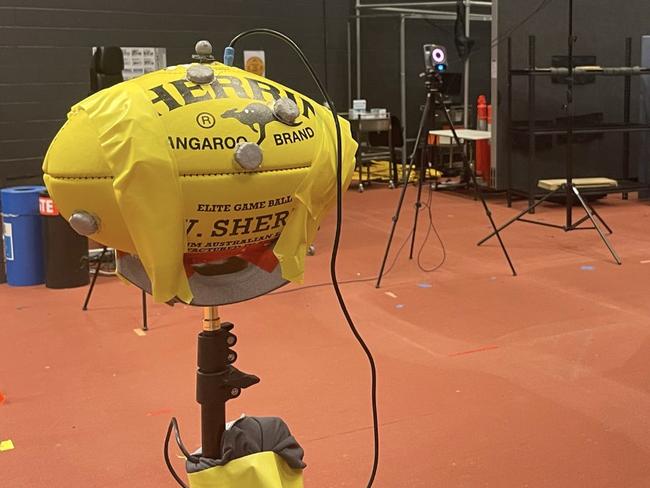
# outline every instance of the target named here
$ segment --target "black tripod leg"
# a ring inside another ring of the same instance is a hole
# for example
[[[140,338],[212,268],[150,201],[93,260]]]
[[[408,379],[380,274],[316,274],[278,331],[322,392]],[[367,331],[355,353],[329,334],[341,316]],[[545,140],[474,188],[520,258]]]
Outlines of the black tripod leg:
[[[422,188],[425,177],[425,162],[424,151],[425,150],[421,149],[420,154],[420,164],[418,180],[417,199],[416,198],[414,220],[410,248],[409,259],[413,259],[413,255],[416,236],[417,226],[420,210],[422,206],[421,200]]]
[[[599,220],[607,230],[609,234],[613,234],[613,231],[608,225],[605,221],[589,202],[585,201],[589,208],[592,212],[594,216],[598,218]],[[572,224],[572,229],[576,229],[583,223],[590,219],[588,213],[576,222]]]
[[[148,331],[148,319],[147,308],[146,293],[143,289],[142,292],[142,309],[143,321],[142,330],[144,331]]]
[[[104,256],[107,251],[107,247],[104,246],[98,260],[95,270],[94,269],[92,280],[87,294],[82,308],[83,311],[86,311],[97,279]]]
[[[573,229],[577,229],[580,225],[588,220],[590,220],[589,219],[588,215],[586,215],[574,223],[573,223],[572,227]]]
[[[380,287],[386,264],[394,236],[397,223],[399,219],[408,184],[413,167],[414,160],[422,133],[428,116],[429,116],[431,108],[431,101],[432,95],[428,92],[425,105],[420,122],[418,133],[415,143],[414,149],[409,159],[409,162],[407,170],[403,172],[403,183],[396,211],[392,219],[392,224],[391,229],[376,284],[376,288]]]
[[[594,215],[598,218],[608,232],[609,234],[613,234],[613,230],[610,228],[606,222],[600,215],[593,207],[594,206],[589,205],[589,207]]]
[[[397,224],[401,211],[402,206],[408,186],[408,182],[412,171],[412,159],[403,175],[404,177],[397,208],[395,213],[392,218],[392,225],[380,270],[376,284],[376,288],[380,287],[390,249],[394,236]]]
[[[512,272],[513,276],[517,275],[516,271],[494,221],[489,207],[477,182],[476,176],[469,163],[467,155],[463,150],[461,155],[465,169],[469,174],[477,196],[481,202],[485,212],[497,238],[504,255]],[[444,100],[442,100],[442,95],[438,92],[439,100],[439,104],[444,113],[453,135],[456,144],[460,149],[464,149],[457,134],[447,107],[444,104]]]
[[[621,265],[622,263],[619,257],[600,228],[593,214],[589,205],[585,202],[577,188],[574,186],[572,186],[572,190],[584,209],[592,223],[595,229],[598,233],[612,255],[615,260],[617,264]]]
[[[559,190],[554,190],[546,195],[531,206],[522,211],[510,220],[504,224],[487,236],[478,242],[477,245],[480,246],[488,240],[507,227],[518,220],[527,213],[528,213],[544,202],[551,196],[555,194]]]

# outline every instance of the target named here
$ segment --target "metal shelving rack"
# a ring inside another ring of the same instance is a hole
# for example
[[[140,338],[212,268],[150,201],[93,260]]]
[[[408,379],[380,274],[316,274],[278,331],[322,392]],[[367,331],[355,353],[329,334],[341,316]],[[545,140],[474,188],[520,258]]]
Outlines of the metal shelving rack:
[[[536,156],[536,137],[540,135],[558,135],[569,136],[569,127],[545,127],[538,124],[536,118],[536,81],[538,77],[558,76],[558,74],[549,68],[538,68],[536,63],[535,36],[529,36],[529,69],[512,69],[512,39],[508,38],[507,48],[508,86],[507,94],[508,100],[508,143],[511,150],[513,145],[513,134],[528,134],[527,183],[528,188],[524,191],[513,187],[512,180],[512,150],[507,151],[507,188],[508,205],[511,205],[513,195],[528,198],[529,206],[533,205],[536,199],[545,194],[537,187]],[[590,71],[585,75],[594,76],[624,77],[624,92],[623,123],[611,123],[592,126],[573,126],[571,130],[572,134],[594,134],[623,133],[622,166],[623,179],[618,181],[618,187],[612,188],[581,189],[582,194],[622,193],[624,199],[631,192],[649,189],[648,184],[641,183],[636,179],[630,178],[630,134],[634,132],[650,132],[650,124],[632,123],[630,114],[631,100],[631,76],[650,75],[650,68],[642,68],[633,72],[620,73],[608,71]],[[528,123],[524,126],[514,126],[512,120],[512,86],[514,77],[528,77]],[[625,67],[632,67],[632,38],[626,38],[625,47]]]
[[[355,14],[348,22],[347,42],[348,58],[348,91],[349,105],[352,105],[353,93],[356,98],[362,98],[361,68],[362,64],[361,33],[362,29],[362,19],[367,18],[396,17],[400,19],[400,114],[404,144],[402,148],[402,164],[404,165],[408,155],[407,141],[409,141],[407,134],[406,55],[406,43],[407,21],[421,19],[455,21],[457,0],[437,0],[421,1],[388,0],[384,3],[364,3],[364,0],[355,0]],[[491,22],[493,6],[491,0],[463,0],[465,11],[465,35],[469,37],[471,21]],[[470,61],[468,57],[464,62],[464,88],[463,93],[464,121],[469,121],[469,113]],[[352,72],[352,18],[355,25],[354,31],[355,41],[354,51],[356,79],[353,87]]]

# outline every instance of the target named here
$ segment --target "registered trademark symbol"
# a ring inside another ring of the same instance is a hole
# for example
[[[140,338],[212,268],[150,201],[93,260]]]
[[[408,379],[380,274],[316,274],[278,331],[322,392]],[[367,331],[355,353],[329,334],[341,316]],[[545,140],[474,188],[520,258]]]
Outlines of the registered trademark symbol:
[[[215,117],[211,114],[206,112],[202,112],[197,115],[196,120],[199,126],[206,129],[212,128],[216,122]]]

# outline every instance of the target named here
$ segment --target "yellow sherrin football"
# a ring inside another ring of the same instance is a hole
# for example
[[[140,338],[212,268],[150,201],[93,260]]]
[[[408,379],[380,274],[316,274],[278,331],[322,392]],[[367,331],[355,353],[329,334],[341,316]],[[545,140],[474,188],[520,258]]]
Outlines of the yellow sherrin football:
[[[336,178],[336,150],[334,124],[330,110],[299,93],[262,77],[218,63],[169,67],[105,89],[76,104],[49,149],[43,166],[45,182],[59,209],[77,231],[120,251],[119,274],[152,294],[157,301],[179,300],[199,306],[234,302],[262,294],[289,281],[299,281],[303,276],[304,256],[326,208],[334,202]],[[343,179],[345,188],[350,182],[356,148],[346,121],[339,119],[343,130]]]

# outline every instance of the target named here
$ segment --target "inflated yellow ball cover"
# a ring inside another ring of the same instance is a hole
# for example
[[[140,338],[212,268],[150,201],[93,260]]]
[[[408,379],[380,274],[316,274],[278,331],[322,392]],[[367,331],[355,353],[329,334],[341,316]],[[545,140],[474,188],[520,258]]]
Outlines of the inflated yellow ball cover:
[[[301,281],[306,253],[326,209],[334,202],[336,179],[336,149],[334,125],[330,110],[305,96],[257,75],[213,62],[214,82],[199,85],[187,79],[187,66],[170,67],[102,90],[72,107],[68,119],[51,144],[43,165],[45,185],[65,218],[80,210],[95,216],[101,225],[92,238],[100,243],[139,257],[152,284],[152,293],[157,302],[178,298],[188,303],[193,299],[188,283],[189,264],[201,261],[201,256],[242,256],[269,272],[279,263],[284,280]],[[343,186],[347,188],[353,171],[356,146],[346,121],[339,118],[342,129]],[[261,166],[247,170],[234,159],[237,145],[246,142],[258,143],[263,153]],[[286,124],[273,115],[273,103],[284,96],[295,102],[300,112],[294,123]]]

